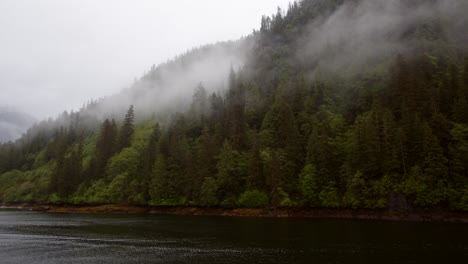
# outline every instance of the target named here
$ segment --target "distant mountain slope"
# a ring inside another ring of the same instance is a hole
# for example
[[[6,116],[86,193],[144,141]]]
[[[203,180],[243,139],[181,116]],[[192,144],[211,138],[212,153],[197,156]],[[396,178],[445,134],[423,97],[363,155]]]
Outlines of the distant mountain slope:
[[[128,88],[118,93],[98,100],[88,107],[82,110],[82,112],[103,118],[113,116],[122,116],[125,112],[125,106],[134,105],[136,111],[140,113],[139,119],[146,119],[157,113],[166,113],[186,110],[192,98],[193,92],[200,83],[210,92],[221,92],[226,89],[230,69],[238,69],[244,66],[252,49],[254,40],[251,36],[235,41],[227,41],[195,48],[167,62],[157,66],[153,65],[142,77],[138,79]]]
[[[12,141],[17,139],[24,133],[36,122],[35,118],[27,114],[5,108],[0,108],[0,142],[5,142]]]

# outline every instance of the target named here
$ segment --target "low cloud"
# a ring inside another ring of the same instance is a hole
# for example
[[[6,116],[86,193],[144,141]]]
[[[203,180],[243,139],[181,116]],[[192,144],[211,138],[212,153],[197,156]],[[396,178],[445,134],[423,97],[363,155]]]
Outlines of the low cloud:
[[[298,42],[298,48],[297,59],[303,63],[312,64],[312,68],[334,71],[358,70],[362,66],[369,63],[377,63],[389,55],[406,52],[416,43],[409,43],[408,34],[430,34],[430,32],[421,32],[426,29],[421,25],[432,24],[432,29],[441,26],[450,44],[466,48],[468,33],[466,10],[468,10],[468,0],[419,0],[415,1],[403,0],[360,0],[358,1],[346,1],[335,11],[330,15],[320,16],[308,25],[306,31]]]
[[[208,93],[223,93],[227,85],[230,69],[240,69],[244,64],[251,50],[252,38],[250,37],[236,41],[219,43],[195,49],[164,64],[154,67],[133,85],[119,93],[99,100],[97,105],[85,111],[100,118],[109,117],[121,118],[129,105],[134,105],[137,117],[144,118],[159,114],[163,111],[167,113],[181,112],[187,110],[196,87],[201,83]]]

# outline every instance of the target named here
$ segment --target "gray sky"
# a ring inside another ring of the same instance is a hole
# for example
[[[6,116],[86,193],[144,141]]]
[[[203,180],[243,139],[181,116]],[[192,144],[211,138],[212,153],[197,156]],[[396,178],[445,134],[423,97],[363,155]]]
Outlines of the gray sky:
[[[289,0],[197,0],[164,1],[160,0],[107,0],[0,0],[0,106],[11,106],[40,118],[55,116],[63,110],[77,109],[89,99],[110,95],[129,85],[134,77],[138,77],[153,64],[159,64],[193,47],[220,41],[237,39],[251,33],[254,28],[258,30],[262,14],[274,14],[278,5],[285,9]]]

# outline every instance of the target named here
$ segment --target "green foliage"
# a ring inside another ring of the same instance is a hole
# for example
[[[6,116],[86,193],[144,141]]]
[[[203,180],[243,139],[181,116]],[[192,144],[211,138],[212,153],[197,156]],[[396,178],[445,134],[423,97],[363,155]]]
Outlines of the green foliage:
[[[311,206],[320,206],[320,201],[319,197],[322,185],[320,185],[319,180],[315,166],[309,164],[305,166],[300,175],[300,182],[303,199],[305,204]]]
[[[130,147],[124,149],[119,153],[114,156],[109,160],[107,168],[107,178],[111,180],[125,172],[132,177],[137,173],[137,167],[139,159],[139,154],[134,148]]]
[[[439,205],[443,201],[444,201],[447,195],[447,190],[444,186],[443,182],[439,180],[437,182],[433,182],[430,176],[426,174],[422,171],[420,167],[416,166],[411,169],[407,179],[403,182],[401,186],[402,192],[412,198],[413,198],[415,204],[422,207],[431,207]]]
[[[329,184],[322,189],[319,194],[319,198],[321,206],[327,208],[337,208],[341,206],[338,190],[333,184]]]
[[[128,175],[125,173],[118,175],[109,183],[106,183],[105,179],[101,179],[93,183],[90,187],[86,189],[82,195],[77,195],[70,200],[74,203],[101,204],[117,204],[124,201],[124,191],[128,187],[126,184],[128,181]],[[78,193],[81,191],[79,189]]]
[[[248,208],[253,208],[264,207],[268,205],[268,197],[264,192],[257,190],[252,190],[250,191],[246,191],[240,195],[239,200],[238,202],[240,206]]]
[[[454,202],[453,203],[451,206],[452,208],[450,209],[463,210],[468,211],[468,186],[466,186],[461,192],[461,197]]]
[[[107,204],[111,201],[110,200],[107,195],[107,187],[105,182],[104,179],[100,179],[92,184],[85,192],[83,196],[82,202],[89,204]]]
[[[368,187],[366,182],[363,177],[362,173],[358,171],[350,178],[348,180],[346,191],[343,198],[343,204],[348,207],[355,208],[366,207],[366,197],[368,193]]]
[[[37,168],[42,166],[46,164],[47,163],[47,159],[46,154],[47,156],[46,149],[44,149],[36,155],[35,160],[33,166],[33,168]]]
[[[383,177],[377,180],[366,181],[364,176],[359,170],[349,179],[346,187],[346,191],[343,197],[343,205],[347,207],[355,208],[369,208],[373,209],[378,208],[385,208],[388,203],[388,195],[395,189],[395,184],[390,176],[386,175]]]
[[[151,198],[149,203],[152,205],[165,206],[184,205],[186,202],[186,198],[182,196],[180,192],[181,184],[177,184],[180,179],[180,172],[178,166],[174,164],[172,160],[166,160],[161,157],[156,160],[153,172],[153,176],[149,193]]]
[[[373,201],[373,207],[376,208],[386,208],[388,205],[388,197],[390,194],[395,192],[395,187],[396,189],[397,185],[393,176],[388,175],[384,175],[381,179],[377,180],[372,183],[372,187],[373,197],[371,198]]]
[[[23,172],[16,170],[10,171],[0,175],[0,200],[4,202],[40,202],[44,203],[48,201],[49,193],[50,169],[51,165],[47,164],[33,171]]]
[[[144,190],[142,190],[141,185],[142,185],[138,180],[134,179],[130,184],[128,188],[129,191],[128,194],[127,202],[130,204],[139,205],[145,205],[147,204],[149,199],[146,192],[146,186],[144,186]],[[124,190],[125,186],[123,186]]]
[[[101,126],[96,142],[95,148],[96,150],[95,155],[90,161],[89,167],[87,172],[89,180],[94,180],[103,178],[105,175],[105,169],[107,165],[108,161],[117,151],[117,126],[114,120],[110,121],[106,119]]]
[[[9,202],[17,202],[19,197],[16,191],[18,185],[19,186],[24,180],[24,175],[21,171],[17,170],[13,170],[0,175],[0,182],[2,183],[0,186],[0,193],[2,201]]]
[[[296,204],[290,197],[289,194],[280,187],[276,190],[279,201],[279,206],[284,207],[292,207],[297,206],[297,202]]]
[[[133,105],[131,105],[128,110],[125,117],[121,128],[119,132],[118,138],[117,145],[118,150],[121,150],[130,146],[131,144],[135,128],[134,127],[134,114]]]
[[[52,204],[62,204],[64,201],[55,193],[54,193],[50,195],[48,202]]]
[[[247,166],[245,156],[240,154],[238,151],[233,149],[229,141],[225,141],[218,157],[217,168],[217,182],[219,186],[219,193],[221,198],[225,199],[227,205],[228,201],[232,201],[232,197],[236,197],[242,190],[245,183],[246,176],[247,172]]]
[[[196,87],[191,104],[179,113],[158,107],[159,113],[138,113],[139,120],[136,124],[133,106],[129,108],[119,128],[112,116],[103,120],[93,115],[102,103],[91,101],[77,113],[63,113],[57,120],[44,121],[34,127],[15,143],[0,144],[0,202],[18,202],[96,204],[125,203],[147,205],[189,205],[233,207],[300,206],[331,208],[393,208],[398,205],[389,204],[389,197],[400,196],[414,207],[468,210],[468,56],[458,43],[443,31],[444,19],[433,18],[405,32],[402,43],[412,43],[401,56],[382,49],[375,60],[350,62],[341,70],[323,66],[338,59],[338,47],[331,44],[318,59],[297,58],[297,45],[303,43],[300,37],[317,18],[325,19],[345,1],[339,0],[303,0],[292,4],[286,14],[279,12],[271,17],[262,17],[261,30],[243,40],[226,46],[238,48],[248,42],[250,49],[249,63],[237,71],[231,68],[227,87],[209,87],[224,92],[209,95],[201,83]],[[184,55],[172,62],[153,69],[134,85],[135,93],[142,87],[159,87],[168,67],[185,67],[204,55],[203,48]]]
[[[104,202],[114,204],[121,203],[119,202],[123,201],[124,195],[123,189],[124,191],[128,186],[127,187],[128,181],[128,175],[127,173],[123,173],[116,176],[110,183],[106,188],[105,193],[106,201]]]
[[[84,169],[85,169],[89,168],[92,157],[95,155],[96,149],[96,139],[97,135],[93,135],[85,139],[83,146],[83,165]]]
[[[236,198],[237,197],[232,196],[228,196],[230,197],[227,197],[220,203],[221,207],[226,208],[234,208],[238,207],[238,202]]]
[[[216,180],[210,177],[208,177],[204,179],[201,189],[200,194],[200,204],[203,206],[209,207],[218,205],[219,202],[217,198],[218,186]]]

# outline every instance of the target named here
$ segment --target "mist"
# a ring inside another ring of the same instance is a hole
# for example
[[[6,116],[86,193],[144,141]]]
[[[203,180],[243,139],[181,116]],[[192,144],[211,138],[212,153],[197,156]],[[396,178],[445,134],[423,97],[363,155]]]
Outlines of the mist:
[[[133,103],[140,116],[146,116],[166,107],[181,111],[191,96],[195,87],[201,82],[209,92],[221,90],[230,68],[237,68],[243,65],[245,40],[211,46],[203,46],[221,41],[237,40],[252,33],[259,25],[261,15],[275,12],[277,6],[285,6],[289,0],[231,1],[146,1],[62,1],[54,0],[36,1],[30,0],[22,1],[6,0],[0,2],[0,41],[2,45],[0,49],[0,107],[6,107],[29,116],[28,120],[43,120],[56,117],[65,111],[76,112],[92,100],[100,105],[87,113],[101,118],[107,116],[118,117]],[[1,142],[19,138],[33,122],[18,125],[9,121],[0,120]],[[189,55],[192,49],[203,50],[203,56],[195,59],[182,66],[175,62],[182,54]],[[157,80],[147,74],[152,70],[161,76]]]
[[[232,1],[222,0],[186,1],[166,1],[156,0],[128,1],[124,0],[112,1],[70,1],[48,0],[40,1],[28,0],[22,1],[6,0],[0,2],[0,41],[2,45],[0,52],[0,106],[8,105],[41,119],[55,117],[65,110],[76,110],[89,100],[109,96],[131,86],[134,79],[138,78],[154,64],[159,65],[193,48],[220,41],[236,40],[251,33],[253,29],[258,28],[261,15],[275,12],[277,6],[285,6],[289,0]]]
[[[214,93],[221,94],[225,91],[231,69],[235,71],[243,67],[252,48],[253,42],[253,36],[236,41],[222,42],[194,49],[176,58],[158,66],[154,66],[143,76],[136,80],[134,84],[118,93],[98,100],[96,105],[84,111],[101,119],[109,117],[121,119],[129,106],[133,105],[137,114],[137,119],[146,119],[152,116],[166,116],[171,113],[187,111],[190,104],[195,90],[200,84],[208,94]]]
[[[0,36],[2,43],[0,69],[0,106],[9,105],[40,120],[56,116],[66,110],[103,118],[122,118],[129,105],[134,105],[137,119],[187,110],[195,88],[200,84],[210,93],[223,93],[231,69],[240,70],[250,57],[255,38],[251,33],[254,29],[259,27],[261,15],[275,13],[277,6],[285,7],[289,1],[257,1],[253,4],[249,2],[209,1],[167,3],[162,1],[142,1],[135,4],[125,1],[99,2],[85,1],[65,3],[61,1],[48,0],[40,2],[32,1],[17,2],[1,1],[0,10],[10,10],[0,17],[0,27],[5,33]],[[440,40],[435,39],[424,43],[414,43],[411,34],[426,34],[423,24],[441,25],[448,49],[467,42],[467,30],[468,18],[464,13],[468,8],[468,2],[463,0],[350,0],[344,2],[332,13],[323,13],[307,24],[297,41],[294,62],[307,66],[312,76],[321,71],[361,74],[368,65],[378,65],[387,62],[398,53],[410,52],[415,45],[429,45]],[[5,123],[1,133],[12,135],[7,138],[18,138],[24,130]]]
[[[468,1],[460,0],[415,1],[397,0],[361,0],[359,1],[346,1],[335,11],[331,14],[324,14],[311,22],[297,44],[297,59],[302,63],[312,64],[311,74],[315,74],[319,70],[344,73],[349,72],[359,73],[367,65],[377,65],[384,62],[398,54],[411,52],[412,48],[418,45],[430,46],[432,42],[441,41],[436,39],[431,39],[425,43],[414,43],[410,35],[425,34],[430,38],[431,33],[423,26],[429,24],[436,26],[432,28],[445,27],[440,29],[445,34],[449,49],[458,45],[466,43],[468,35],[466,10],[468,10]],[[466,48],[464,45],[457,48]]]
[[[25,113],[21,112],[16,109],[9,107],[0,107],[0,142],[5,142],[13,140],[18,137],[27,129],[37,121],[36,119],[29,115]]]

